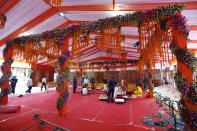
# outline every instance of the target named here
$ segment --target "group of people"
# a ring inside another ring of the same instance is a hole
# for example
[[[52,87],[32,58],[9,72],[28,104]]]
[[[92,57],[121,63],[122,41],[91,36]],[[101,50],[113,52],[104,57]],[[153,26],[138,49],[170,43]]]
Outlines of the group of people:
[[[31,75],[27,82],[28,91],[27,89],[26,93],[28,93],[29,92],[30,94],[32,89],[33,83]],[[42,79],[42,83],[41,90],[42,92],[42,88],[45,87],[45,91],[47,89],[46,84],[46,77],[43,77]]]
[[[119,84],[115,81],[113,75],[109,81],[108,82],[106,78],[103,79],[104,87],[104,92],[106,92],[107,96],[107,100],[108,104],[111,100],[112,104],[113,102],[116,97],[118,93],[125,96],[126,94],[127,96],[128,84],[126,79],[123,79],[121,82],[121,86],[119,86]],[[142,96],[142,91],[140,86],[138,85],[137,84],[132,93],[135,96]]]
[[[88,87],[89,81],[88,77],[84,77],[83,75],[80,81],[80,77],[78,80],[76,76],[74,76],[73,81],[73,93],[76,93],[76,90],[77,86],[82,86],[82,88],[84,88]],[[95,85],[95,80],[93,76],[90,80],[91,86],[93,91],[94,91]]]
[[[103,79],[104,87],[104,91],[107,95],[107,101],[109,104],[110,100],[113,104],[114,99],[119,92],[120,94],[120,91],[119,84],[115,81],[113,75],[109,81],[108,82],[106,78]],[[126,95],[126,91],[128,87],[127,81],[123,79],[121,82],[121,92],[122,90],[121,94]]]
[[[11,89],[11,93],[15,94],[15,91],[16,85],[18,81],[17,77],[15,76],[13,76],[10,80]],[[28,90],[26,90],[26,93],[31,93],[32,88],[33,84],[32,77],[30,76],[31,77],[27,80],[27,84]],[[42,89],[44,86],[46,91],[46,77],[43,77],[42,79],[42,83],[41,90],[42,92]]]

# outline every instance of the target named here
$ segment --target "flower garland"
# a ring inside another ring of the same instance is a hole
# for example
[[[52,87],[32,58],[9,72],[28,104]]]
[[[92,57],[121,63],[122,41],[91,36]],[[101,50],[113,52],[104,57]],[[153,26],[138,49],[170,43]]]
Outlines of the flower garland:
[[[197,111],[190,109],[188,109],[188,108],[182,100],[181,99],[178,103],[178,106],[181,117],[182,117],[183,121],[189,123],[189,125],[193,128],[197,128]]]
[[[26,44],[29,42],[34,42],[45,41],[46,39],[50,39],[57,43],[60,48],[64,42],[64,38],[71,35],[75,35],[79,30],[83,33],[95,32],[102,29],[107,26],[110,25],[112,25],[112,27],[119,26],[128,25],[128,24],[132,25],[136,25],[138,22],[138,27],[144,23],[144,21],[149,19],[150,20],[157,18],[169,17],[173,16],[178,12],[183,10],[184,6],[183,2],[178,4],[165,6],[163,7],[159,7],[156,9],[154,9],[143,12],[138,11],[132,14],[120,15],[117,16],[104,19],[100,19],[97,21],[92,22],[88,23],[83,23],[76,25],[71,25],[71,26],[60,29],[56,29],[54,30],[48,31],[38,34],[26,36],[19,37],[11,40],[9,40],[5,43],[17,44],[22,44],[21,48],[22,47],[25,47],[25,43]],[[9,46],[9,45],[10,44],[6,45]]]
[[[10,80],[8,79],[12,76],[12,72],[11,71],[7,73],[0,78],[0,86],[1,88],[3,84],[8,80]]]
[[[172,18],[174,29],[180,30],[184,32],[185,32],[186,39],[187,38],[188,38],[190,30],[189,31],[189,26],[187,24],[187,19],[183,16],[179,14],[177,14],[172,17]]]
[[[2,63],[1,67],[2,73],[6,68],[6,67],[12,64],[14,60],[9,58],[4,62]]]
[[[183,77],[184,76],[179,73],[179,72],[175,75],[175,79],[174,77],[177,87],[178,91],[181,92],[181,93],[187,101],[188,101],[194,104],[197,104],[197,94],[195,90],[196,88],[196,84],[193,83],[191,84],[190,85],[187,79]]]
[[[68,50],[66,51],[62,54],[61,55],[58,59],[58,63],[60,67],[61,67],[68,58],[70,58],[70,51]]]
[[[69,79],[70,71],[68,66],[66,71],[65,68],[62,73],[60,74],[62,75],[59,75],[56,82],[57,82],[57,85],[56,90],[59,91],[60,91],[62,86],[64,82],[65,81]]]
[[[11,70],[10,72],[7,73],[3,75],[0,79],[0,87],[2,87],[5,82],[11,78],[12,74]],[[9,66],[13,63],[13,59],[8,58],[5,62],[2,63],[1,67],[1,71],[4,72],[5,71],[7,66]],[[0,99],[2,99],[4,96],[9,94],[11,92],[9,91],[6,90],[8,89],[9,90],[10,86],[9,88],[5,88],[3,91],[1,91]]]
[[[193,70],[191,71],[194,71],[196,67],[195,67],[197,63],[197,58],[194,57],[194,53],[190,52],[187,48],[176,47],[178,46],[175,47],[174,42],[173,40],[170,45],[171,50],[173,54],[175,54],[176,57],[178,61],[185,63]]]
[[[68,65],[66,71],[64,68],[62,72],[58,77],[56,82],[57,84],[56,90],[59,91],[61,91],[62,87],[63,86],[65,81],[69,79],[70,71]],[[66,90],[60,93],[63,95],[60,97],[59,96],[56,102],[56,107],[60,112],[61,107],[65,104],[67,103],[69,96],[70,92],[69,94],[69,90],[67,86],[66,89]],[[69,58],[70,55],[68,55],[69,53],[70,52],[66,51],[60,56],[62,56],[61,59],[62,60],[60,65],[62,66],[64,64],[65,60]]]
[[[195,83],[190,84],[189,82],[181,73],[177,72],[174,78],[177,86],[178,91],[181,93],[184,98],[184,99],[193,104],[197,105],[197,94],[196,90],[197,88]],[[178,61],[183,62],[181,63],[185,63],[192,69],[192,73],[195,69],[197,58],[195,58],[193,53],[191,53],[188,49],[184,48],[176,47],[174,45],[174,41],[172,41],[170,45],[171,50],[173,54],[175,54],[176,57]],[[181,99],[178,104],[179,109],[180,113],[181,116],[184,122],[189,123],[189,125],[193,128],[197,128],[197,111],[189,108],[183,101],[182,99]]]
[[[66,88],[67,90],[63,92],[62,93],[62,97],[59,97],[56,102],[56,107],[60,112],[61,107],[65,104],[67,103],[70,93],[69,92],[68,87]]]

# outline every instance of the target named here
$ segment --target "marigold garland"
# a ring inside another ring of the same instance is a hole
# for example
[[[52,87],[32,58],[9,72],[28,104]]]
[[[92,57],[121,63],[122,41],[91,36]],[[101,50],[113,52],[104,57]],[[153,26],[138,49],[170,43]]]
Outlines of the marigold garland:
[[[144,12],[140,12],[138,11],[132,14],[121,15],[115,16],[117,17],[112,17],[104,19],[100,19],[97,21],[92,22],[88,23],[82,23],[78,25],[73,25],[60,29],[53,30],[44,32],[39,34],[32,35],[19,37],[8,41],[5,43],[18,44],[24,44],[20,47],[24,47],[25,44],[29,42],[30,40],[31,42],[36,41],[34,42],[44,41],[47,39],[51,39],[52,41],[57,43],[59,47],[61,47],[63,43],[65,37],[67,37],[71,35],[75,35],[79,30],[83,31],[81,32],[82,34],[86,33],[95,32],[101,29],[110,25],[113,27],[126,25],[130,24],[131,25],[135,25],[140,21],[138,25],[139,26],[142,24],[143,20],[149,19],[150,20],[154,19],[156,17],[161,18],[165,16],[166,17],[174,16],[177,12],[182,11],[184,7],[184,4],[182,3],[178,3],[180,4],[171,5],[164,7],[158,7],[157,9],[149,10]]]
[[[188,123],[192,128],[197,128],[197,110],[193,109],[192,108],[187,106],[183,101],[183,99],[195,105],[197,105],[197,100],[196,83],[189,83],[189,80],[182,75],[181,73],[177,72],[174,78],[178,90],[181,94],[181,99],[178,104],[180,114],[184,122]],[[197,58],[195,58],[193,53],[191,53],[188,49],[179,47],[177,45],[175,48],[174,43],[174,41],[172,41],[170,46],[171,50],[176,57],[178,61],[184,63],[192,69],[192,72],[196,71],[195,70],[197,59]]]

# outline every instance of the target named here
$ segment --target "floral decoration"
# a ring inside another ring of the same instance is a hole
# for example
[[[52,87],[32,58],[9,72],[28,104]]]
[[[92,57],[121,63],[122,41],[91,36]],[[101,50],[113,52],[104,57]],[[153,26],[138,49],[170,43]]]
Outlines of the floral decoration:
[[[178,106],[180,114],[184,122],[188,123],[190,126],[191,127],[194,129],[197,128],[197,112],[195,110],[189,109],[188,108],[182,100],[181,100],[178,102]]]
[[[57,86],[56,90],[59,91],[61,88],[64,82],[65,81],[69,79],[70,71],[68,66],[66,71],[65,68],[62,72],[58,77],[56,83],[57,81]]]
[[[67,103],[68,99],[70,94],[69,93],[68,87],[66,88],[67,90],[63,92],[62,93],[62,97],[59,97],[56,102],[56,107],[59,111],[63,105]]]
[[[178,90],[181,94],[184,99],[189,102],[193,104],[197,105],[197,94],[196,90],[197,88],[195,83],[192,83],[190,84],[188,79],[184,77],[181,73],[177,72],[174,78]],[[174,43],[174,41],[172,41],[170,47],[173,54],[175,54],[176,57],[178,61],[184,63],[193,70],[192,71],[192,72],[195,70],[196,64],[197,59],[195,58],[193,53],[191,53],[188,49],[179,47],[177,45],[175,48]],[[192,128],[197,128],[197,111],[189,108],[186,105],[183,101],[182,99],[181,99],[178,104],[180,114],[184,122],[188,123]]]
[[[72,35],[74,35],[80,30],[84,33],[94,32],[100,30],[104,27],[109,25],[116,26],[121,26],[130,24],[131,25],[136,25],[138,22],[138,27],[143,23],[145,23],[142,21],[151,20],[157,18],[169,17],[173,16],[178,12],[183,10],[184,6],[183,2],[178,4],[165,6],[163,7],[159,7],[156,9],[148,10],[144,12],[138,11],[132,14],[120,15],[117,16],[104,19],[99,19],[98,21],[94,21],[89,23],[83,23],[76,25],[74,24],[68,27],[63,28],[61,29],[57,29],[49,31],[48,31],[38,34],[26,36],[22,36],[11,40],[9,40],[5,43],[17,44],[15,45],[22,44],[23,44],[23,48],[26,43],[35,41],[36,42],[43,41],[47,39],[52,39],[52,40],[57,42],[57,44],[61,47],[64,42],[64,39],[69,36]],[[7,44],[8,47],[11,44]]]
[[[187,21],[185,17],[179,14],[177,14],[172,17],[172,18],[174,29],[180,30],[184,32],[185,32],[186,39],[187,38],[188,38],[190,30],[189,31],[189,26],[187,25]]]
[[[194,53],[190,52],[187,48],[183,48],[176,46],[175,48],[174,41],[172,41],[170,45],[171,50],[178,60],[178,61],[186,63],[192,70],[193,72],[195,69],[195,67],[197,62],[197,58],[194,57]]]
[[[62,87],[65,81],[69,79],[70,71],[68,65],[66,70],[64,69],[60,75],[58,77],[56,82],[57,84],[56,90],[59,91],[63,90],[62,89]],[[67,103],[69,96],[69,91],[67,86],[66,89],[66,90],[60,93],[63,95],[57,99],[56,104],[57,109],[60,110],[63,105]]]
[[[9,58],[4,62],[3,62],[1,66],[1,70],[4,71],[5,70],[7,66],[11,65],[13,63],[13,59]]]
[[[11,71],[7,73],[0,78],[0,86],[1,88],[3,84],[8,80],[10,80],[8,79],[12,76],[12,72]]]
[[[66,60],[70,58],[70,51],[68,50],[66,51],[62,54],[61,55],[58,59],[58,63],[60,67],[64,64]]]

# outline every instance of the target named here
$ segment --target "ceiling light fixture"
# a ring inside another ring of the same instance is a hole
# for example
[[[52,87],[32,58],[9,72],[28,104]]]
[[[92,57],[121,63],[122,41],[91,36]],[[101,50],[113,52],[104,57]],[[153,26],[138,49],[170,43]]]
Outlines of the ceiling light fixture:
[[[57,13],[61,16],[62,16],[66,15],[62,12]]]
[[[27,36],[33,34],[30,32],[25,32],[19,35],[20,36]]]

